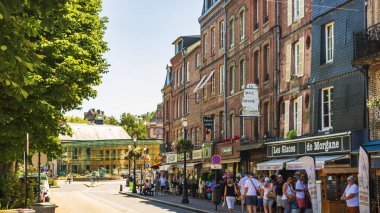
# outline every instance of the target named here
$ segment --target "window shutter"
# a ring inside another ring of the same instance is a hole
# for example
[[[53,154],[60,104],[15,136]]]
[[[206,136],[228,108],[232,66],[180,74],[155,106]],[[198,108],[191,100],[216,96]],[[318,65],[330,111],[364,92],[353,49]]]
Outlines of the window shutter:
[[[288,100],[286,101],[285,102],[285,107],[284,122],[284,138],[286,138],[286,136],[289,130],[289,115],[290,101]]]
[[[302,104],[303,100],[302,95],[297,99],[298,104],[297,115],[298,115],[297,118],[297,136],[301,136],[302,134],[302,108],[303,108]]]
[[[303,76],[304,72],[304,45],[305,47],[304,42],[304,37],[301,37],[299,40],[299,72],[299,76]]]
[[[299,16],[300,19],[304,17],[304,7],[305,3],[304,5],[304,0],[299,0],[300,14],[299,13],[300,18]]]
[[[286,51],[286,61],[285,76],[286,82],[289,82],[290,81],[291,67],[291,51],[292,47],[291,44],[288,44],[286,48],[287,48]]]
[[[292,16],[293,18],[293,14],[292,12],[293,8],[292,1],[294,0],[287,0],[287,9],[288,21],[288,25],[289,27],[292,23],[293,19]]]

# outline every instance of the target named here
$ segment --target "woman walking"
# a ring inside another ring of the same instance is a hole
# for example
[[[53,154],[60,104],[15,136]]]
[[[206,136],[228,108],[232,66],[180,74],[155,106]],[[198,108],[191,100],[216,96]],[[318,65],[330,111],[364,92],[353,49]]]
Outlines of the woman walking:
[[[292,204],[295,200],[294,191],[292,184],[293,180],[292,177],[288,177],[287,181],[283,186],[283,195],[282,199],[285,207],[284,208],[284,213],[291,213],[292,209]]]
[[[231,179],[228,179],[227,184],[224,189],[224,202],[228,203],[227,204],[228,209],[229,213],[233,213],[232,212],[234,208],[236,193],[237,195],[238,191],[236,187]]]
[[[272,213],[273,211],[273,206],[274,200],[276,197],[275,191],[273,185],[268,177],[266,178],[265,179],[265,183],[263,187],[263,198],[264,212],[267,213]]]

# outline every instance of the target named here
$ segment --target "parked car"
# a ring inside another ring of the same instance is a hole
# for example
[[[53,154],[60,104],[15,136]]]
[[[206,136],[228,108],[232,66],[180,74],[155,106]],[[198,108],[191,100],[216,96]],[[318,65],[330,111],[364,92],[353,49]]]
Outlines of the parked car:
[[[50,200],[50,189],[49,185],[48,176],[44,173],[40,173],[40,194],[41,200],[37,201],[40,202],[49,202]],[[34,184],[33,187],[36,197],[37,200],[38,194],[37,196],[38,190],[38,173],[34,173],[30,175],[28,175],[28,182],[32,182]],[[19,178],[22,179],[24,178],[24,175],[20,175]]]

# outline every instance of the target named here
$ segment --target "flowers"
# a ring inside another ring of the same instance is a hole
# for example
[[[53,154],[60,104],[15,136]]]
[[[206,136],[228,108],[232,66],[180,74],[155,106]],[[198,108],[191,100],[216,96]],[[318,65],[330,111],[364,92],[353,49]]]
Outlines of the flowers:
[[[175,147],[174,147],[177,153],[182,153],[192,150],[193,146],[192,142],[190,140],[182,138],[180,138],[175,145]]]
[[[226,142],[232,142],[240,139],[240,137],[236,135],[235,136],[231,138],[227,138],[223,140],[224,144]]]

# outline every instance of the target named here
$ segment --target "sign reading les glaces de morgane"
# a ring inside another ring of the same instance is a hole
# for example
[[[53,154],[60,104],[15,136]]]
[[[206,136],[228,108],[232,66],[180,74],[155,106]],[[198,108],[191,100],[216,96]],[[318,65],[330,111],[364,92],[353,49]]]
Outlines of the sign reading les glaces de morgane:
[[[309,154],[317,154],[341,152],[346,152],[351,151],[351,143],[350,136],[343,136],[341,137],[324,138],[316,140],[308,140],[290,143],[282,144],[273,144],[268,145],[268,156],[274,157],[277,156],[289,156]]]

